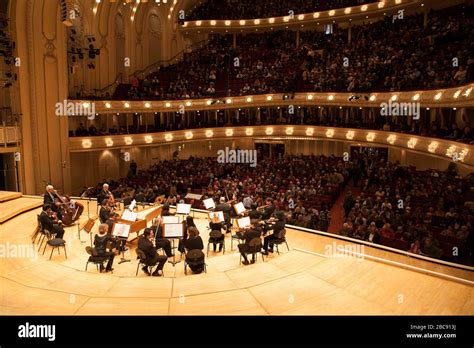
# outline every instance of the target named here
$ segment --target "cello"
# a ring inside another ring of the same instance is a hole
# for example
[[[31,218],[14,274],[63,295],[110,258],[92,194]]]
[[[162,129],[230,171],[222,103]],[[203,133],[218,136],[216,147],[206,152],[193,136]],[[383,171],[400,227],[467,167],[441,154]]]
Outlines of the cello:
[[[57,193],[57,191],[54,191],[57,197],[55,201],[59,207],[62,217],[61,221],[65,226],[69,226],[79,219],[84,209],[84,207],[81,203],[73,201],[67,196],[62,196]]]

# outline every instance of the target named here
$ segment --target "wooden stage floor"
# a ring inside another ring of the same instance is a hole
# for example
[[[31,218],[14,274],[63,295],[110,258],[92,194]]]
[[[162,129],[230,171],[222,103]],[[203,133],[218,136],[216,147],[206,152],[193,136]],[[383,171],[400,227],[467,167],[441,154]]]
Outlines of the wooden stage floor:
[[[131,252],[127,257],[131,262],[118,264],[119,256],[115,260],[113,274],[100,274],[92,263],[84,272],[87,255],[84,249],[89,243],[89,237],[85,232],[81,233],[82,244],[78,239],[77,226],[68,227],[66,233],[68,260],[62,254],[54,253],[50,262],[48,249],[44,255],[32,253],[31,257],[14,257],[13,251],[20,246],[30,250],[31,242],[30,236],[36,225],[37,209],[22,214],[0,225],[0,244],[11,253],[0,259],[1,292],[0,297],[0,315],[7,315],[304,315],[474,315],[474,288],[470,285],[418,272],[367,257],[361,258],[351,256],[333,257],[323,251],[333,244],[334,239],[288,229],[289,253],[284,246],[280,248],[281,255],[274,254],[262,261],[260,256],[256,264],[248,266],[239,265],[239,253],[230,250],[230,235],[226,237],[226,255],[211,252],[206,260],[208,267],[208,274],[184,275],[183,261],[175,266],[166,263],[163,277],[148,277],[140,270],[136,278],[137,261],[134,250],[137,242],[130,244]],[[206,243],[208,234],[204,214],[196,213],[196,223]],[[80,221],[86,221],[87,208]],[[95,202],[91,207],[91,216],[95,211]]]
[[[11,198],[4,199],[4,201],[0,201],[0,224],[1,224],[10,219],[27,211],[34,209],[43,205],[43,200],[39,198],[23,197],[19,196],[15,196],[13,199],[13,195],[7,196]],[[6,194],[2,197],[7,197]]]

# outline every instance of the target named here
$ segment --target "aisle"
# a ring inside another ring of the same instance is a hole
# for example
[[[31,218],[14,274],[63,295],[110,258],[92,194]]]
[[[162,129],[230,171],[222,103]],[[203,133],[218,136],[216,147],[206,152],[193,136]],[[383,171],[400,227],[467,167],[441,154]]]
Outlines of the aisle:
[[[331,222],[328,229],[328,233],[337,233],[341,229],[344,222],[344,212],[343,208],[344,198],[349,190],[355,197],[361,193],[361,188],[353,186],[353,182],[352,179],[342,192],[336,201],[331,210]]]

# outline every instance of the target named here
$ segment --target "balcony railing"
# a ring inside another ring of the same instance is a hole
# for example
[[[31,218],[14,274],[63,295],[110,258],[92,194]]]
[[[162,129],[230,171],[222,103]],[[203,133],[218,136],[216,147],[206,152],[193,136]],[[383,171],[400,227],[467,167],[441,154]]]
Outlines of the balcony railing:
[[[226,139],[247,138],[277,140],[321,140],[340,141],[371,146],[381,146],[399,148],[412,152],[420,153],[434,157],[447,159],[469,167],[472,171],[474,164],[474,146],[447,140],[392,132],[331,127],[292,125],[275,125],[271,126],[256,126],[236,127],[206,128],[156,133],[85,137],[75,137],[69,139],[70,151],[76,152],[125,147],[130,146],[149,146],[170,143]]]
[[[20,132],[18,127],[8,126],[2,127],[4,126],[0,126],[0,147],[4,147],[17,145],[20,141]]]
[[[74,103],[84,104],[86,109],[93,103],[95,112],[101,114],[163,112],[175,112],[205,110],[216,110],[242,108],[284,106],[335,106],[358,107],[381,107],[381,103],[415,103],[421,107],[474,107],[473,83],[464,86],[443,89],[393,92],[384,92],[362,93],[355,92],[345,93],[328,92],[324,93],[314,92],[303,92],[292,95],[279,93],[275,94],[247,95],[243,96],[216,98],[211,97],[196,99],[174,100],[125,100],[121,101],[99,100],[69,100]]]
[[[316,25],[328,23],[335,21],[354,21],[365,18],[368,15],[374,15],[393,12],[403,8],[421,6],[422,1],[418,0],[386,0],[363,5],[309,13],[267,18],[244,19],[228,20],[223,19],[219,20],[215,19],[205,20],[185,21],[179,28],[182,30],[200,31],[204,32],[211,31],[215,32],[222,31],[230,31],[253,30],[251,31],[269,29],[275,27],[299,27],[307,25]]]

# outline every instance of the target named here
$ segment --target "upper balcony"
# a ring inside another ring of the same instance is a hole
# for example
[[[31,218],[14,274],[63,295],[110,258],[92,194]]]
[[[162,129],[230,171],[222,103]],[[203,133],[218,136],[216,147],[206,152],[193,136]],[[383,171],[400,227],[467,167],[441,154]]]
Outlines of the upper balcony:
[[[367,19],[373,17],[396,13],[401,9],[409,10],[426,6],[421,0],[384,0],[362,5],[308,13],[291,13],[287,16],[283,16],[266,18],[240,19],[213,19],[184,21],[178,28],[192,33],[197,31],[205,33],[210,32],[251,32],[277,29],[299,29],[332,23],[349,22],[355,22]]]

